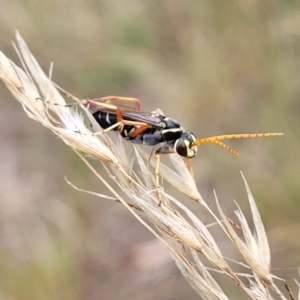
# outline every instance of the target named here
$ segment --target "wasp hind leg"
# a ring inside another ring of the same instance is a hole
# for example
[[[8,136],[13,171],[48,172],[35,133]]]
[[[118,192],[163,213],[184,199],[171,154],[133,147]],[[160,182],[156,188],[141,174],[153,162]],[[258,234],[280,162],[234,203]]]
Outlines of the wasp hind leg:
[[[137,121],[125,120],[123,119],[122,112],[117,108],[116,107],[117,120],[118,121],[114,124],[106,128],[101,131],[93,133],[93,135],[98,135],[103,134],[110,131],[116,129],[114,128],[118,128],[119,133],[122,134],[124,129],[124,126],[139,126],[139,127],[132,131],[129,135],[130,138],[134,138],[138,135],[143,133],[148,127],[149,125],[146,123]]]
[[[121,102],[134,103],[134,107],[136,110],[140,110],[140,100],[136,98],[127,97],[115,96],[106,96],[104,97],[92,99],[87,100],[87,101],[91,101],[94,103],[99,102],[110,103],[117,102]]]
[[[148,124],[141,122],[130,121],[124,120],[122,120],[105,129],[101,131],[92,133],[92,135],[100,135],[108,132],[115,129],[116,128],[118,128],[119,132],[122,133],[124,126],[141,126],[135,130],[132,132],[131,132],[129,136],[132,138],[134,138],[138,135],[140,134],[148,128]]]

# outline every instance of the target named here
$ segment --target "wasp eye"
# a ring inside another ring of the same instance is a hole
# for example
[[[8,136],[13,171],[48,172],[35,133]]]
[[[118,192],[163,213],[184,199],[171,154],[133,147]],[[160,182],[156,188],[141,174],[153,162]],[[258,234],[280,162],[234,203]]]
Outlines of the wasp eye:
[[[184,132],[179,139],[175,141],[174,148],[177,153],[178,154],[187,158],[193,158],[197,153],[197,147],[194,146],[194,142],[196,139],[194,135],[192,133],[188,132]]]
[[[177,153],[178,154],[182,156],[187,157],[188,151],[188,147],[189,141],[187,140],[185,140],[181,138],[179,139],[175,142],[175,150]]]

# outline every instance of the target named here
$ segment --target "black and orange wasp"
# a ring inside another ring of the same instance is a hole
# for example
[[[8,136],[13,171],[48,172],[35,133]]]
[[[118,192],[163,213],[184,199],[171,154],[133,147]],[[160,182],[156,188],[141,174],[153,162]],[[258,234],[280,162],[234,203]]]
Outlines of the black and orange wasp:
[[[165,154],[176,153],[181,156],[187,158],[187,164],[192,175],[191,160],[197,153],[197,147],[205,143],[213,143],[225,149],[235,155],[239,156],[240,154],[221,141],[226,139],[255,138],[281,136],[283,133],[271,133],[235,134],[221,135],[198,139],[192,132],[186,130],[175,120],[165,116],[158,108],[156,111],[150,112],[144,111],[140,109],[140,101],[136,98],[113,96],[107,96],[96,99],[88,99],[65,105],[69,107],[75,105],[83,105],[88,108],[97,122],[103,129],[102,133],[113,130],[118,132],[125,139],[132,143],[153,146],[163,144],[155,152],[157,162],[155,171],[157,184],[159,187],[160,159],[160,155]],[[122,102],[134,104],[134,107],[119,105],[115,105],[114,102]]]

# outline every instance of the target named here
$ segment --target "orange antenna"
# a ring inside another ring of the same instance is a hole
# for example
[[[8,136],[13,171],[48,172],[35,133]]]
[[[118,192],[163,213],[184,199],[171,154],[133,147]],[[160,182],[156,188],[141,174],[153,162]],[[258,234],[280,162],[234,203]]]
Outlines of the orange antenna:
[[[236,151],[232,149],[232,148],[221,142],[221,140],[228,139],[238,139],[245,138],[243,139],[252,138],[272,137],[278,136],[282,136],[284,134],[282,133],[256,133],[252,134],[235,134],[225,135],[215,136],[207,138],[204,138],[196,140],[193,144],[195,146],[200,146],[201,144],[208,143],[213,143],[221,147],[235,155],[240,156],[240,154]]]

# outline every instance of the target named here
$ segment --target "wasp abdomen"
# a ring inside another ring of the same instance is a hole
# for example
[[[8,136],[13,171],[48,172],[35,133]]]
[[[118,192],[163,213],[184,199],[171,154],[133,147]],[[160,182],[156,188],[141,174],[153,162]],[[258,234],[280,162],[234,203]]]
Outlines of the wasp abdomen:
[[[93,115],[93,116],[101,127],[104,129],[106,129],[112,126],[118,122],[117,117],[117,115],[113,113],[111,113],[100,111],[96,111]],[[118,127],[117,127],[112,130],[118,130]]]

